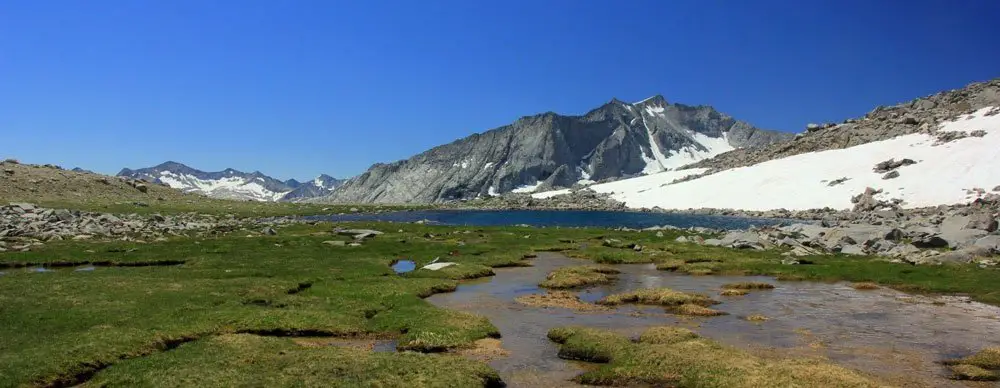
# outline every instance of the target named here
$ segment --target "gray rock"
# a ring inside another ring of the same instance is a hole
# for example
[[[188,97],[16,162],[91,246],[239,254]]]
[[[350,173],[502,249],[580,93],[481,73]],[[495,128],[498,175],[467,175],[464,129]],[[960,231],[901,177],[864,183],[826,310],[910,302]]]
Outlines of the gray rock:
[[[927,235],[916,238],[912,242],[912,246],[919,248],[941,248],[949,246],[949,242],[940,236],[936,235]]]
[[[687,243],[689,242],[687,237],[683,236],[681,236],[674,240],[677,242],[680,243]]]
[[[361,240],[371,238],[383,234],[383,232],[375,230],[365,229],[344,229],[340,230],[336,230],[336,233],[341,235],[352,236],[356,240]]]
[[[993,217],[989,212],[978,212],[969,216],[969,220],[964,227],[966,229],[977,229],[989,232],[997,231],[998,227],[998,220]]]
[[[891,228],[883,237],[885,240],[897,242],[903,239],[904,235],[903,231],[897,228]]]
[[[166,220],[167,219],[163,216],[159,214],[153,214],[150,218],[155,222],[165,222]]]
[[[885,180],[892,179],[896,178],[900,176],[899,172],[894,170],[889,172],[882,176],[882,179]]]
[[[29,203],[15,203],[13,202],[9,204],[10,207],[15,210],[19,210],[23,213],[24,212],[31,212],[35,210],[36,209],[36,205]]]
[[[857,255],[864,255],[865,253],[861,246],[855,245],[843,245],[840,250],[840,253],[844,254]]]
[[[656,236],[657,237],[661,238],[664,237],[664,233],[661,231],[657,231]]]
[[[324,244],[334,246],[345,246],[348,244],[344,241],[334,240],[326,240],[328,241],[323,241],[322,244]]]
[[[277,233],[274,228],[273,228],[269,226],[268,227],[264,227],[261,231],[261,234],[268,235],[272,236],[277,234]]]
[[[711,246],[722,246],[722,241],[718,239],[705,239],[703,243],[704,245]]]
[[[978,247],[992,250],[995,253],[1000,253],[1000,235],[990,235],[979,238],[973,245],[976,247]]]

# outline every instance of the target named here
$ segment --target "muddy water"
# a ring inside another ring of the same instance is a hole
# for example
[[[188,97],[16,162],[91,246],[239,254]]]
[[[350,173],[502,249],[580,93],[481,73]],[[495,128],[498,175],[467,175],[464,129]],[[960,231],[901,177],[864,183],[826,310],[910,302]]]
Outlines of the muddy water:
[[[581,299],[594,301],[610,293],[646,287],[666,287],[683,291],[705,293],[724,303],[712,307],[727,312],[727,317],[689,318],[667,314],[661,308],[625,306],[609,312],[580,312],[559,308],[530,307],[513,302],[518,296],[541,292],[536,286],[550,270],[560,266],[591,263],[554,254],[543,254],[534,260],[535,267],[498,269],[494,277],[461,284],[455,293],[434,295],[426,300],[438,306],[473,312],[486,316],[498,327],[503,337],[503,346],[512,354],[490,362],[511,386],[573,386],[568,380],[582,371],[584,366],[558,359],[557,349],[545,336],[549,329],[567,324],[609,329],[631,336],[650,326],[678,324],[692,328],[704,336],[766,356],[779,355],[827,357],[834,362],[876,375],[895,385],[908,386],[967,386],[962,383],[946,379],[946,371],[936,362],[942,359],[967,354],[987,346],[1000,344],[1000,308],[967,302],[959,298],[914,296],[891,290],[857,291],[845,283],[781,282],[766,277],[686,276],[656,270],[652,265],[620,265],[622,273],[614,284],[586,289],[580,292]],[[756,291],[742,297],[724,297],[717,295],[722,284],[739,281],[767,281],[777,286],[775,290]],[[772,319],[762,323],[749,322],[744,318],[750,314],[762,314]]]

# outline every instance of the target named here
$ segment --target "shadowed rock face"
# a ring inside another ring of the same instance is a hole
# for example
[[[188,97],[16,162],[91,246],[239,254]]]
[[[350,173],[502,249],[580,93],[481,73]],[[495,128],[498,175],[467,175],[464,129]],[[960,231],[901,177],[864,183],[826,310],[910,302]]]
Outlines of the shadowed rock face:
[[[348,181],[331,195],[328,200],[347,202],[436,202],[509,192],[520,186],[541,184],[540,188],[569,187],[584,179],[597,181],[635,175],[680,166],[661,162],[693,153],[699,155],[720,152],[731,148],[756,147],[791,139],[791,134],[762,130],[723,114],[708,106],[690,106],[667,103],[661,95],[631,105],[615,99],[581,116],[564,116],[550,112],[521,118],[511,124],[436,147],[409,159],[388,164],[375,164],[366,172]],[[706,137],[715,140],[704,145]]]

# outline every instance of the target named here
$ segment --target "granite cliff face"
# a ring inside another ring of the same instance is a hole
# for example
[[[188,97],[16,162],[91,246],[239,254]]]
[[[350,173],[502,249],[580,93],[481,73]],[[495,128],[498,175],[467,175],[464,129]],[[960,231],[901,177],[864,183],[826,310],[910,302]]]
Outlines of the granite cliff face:
[[[337,202],[370,203],[438,202],[473,198],[510,192],[527,192],[651,173],[672,169],[739,148],[754,148],[792,139],[792,134],[759,129],[717,111],[709,106],[691,106],[669,103],[660,95],[635,103],[626,103],[615,99],[581,116],[565,116],[550,112],[521,118],[509,125],[476,134],[432,149],[405,160],[387,164],[375,164],[366,172],[349,180],[323,200]]]

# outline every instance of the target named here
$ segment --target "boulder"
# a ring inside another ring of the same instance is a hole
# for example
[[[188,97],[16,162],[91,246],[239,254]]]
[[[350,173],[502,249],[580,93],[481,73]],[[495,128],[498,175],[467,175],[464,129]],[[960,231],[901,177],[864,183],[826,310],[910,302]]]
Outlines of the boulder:
[[[992,250],[992,252],[1000,254],[1000,235],[989,235],[980,238],[976,240],[973,246]]]
[[[974,229],[983,230],[987,232],[993,232],[998,230],[998,220],[989,213],[987,212],[978,212],[969,216],[966,224],[963,228],[968,229]]]
[[[328,241],[323,241],[322,244],[324,244],[332,246],[345,246],[348,244],[344,241],[334,240],[326,240]]]
[[[844,254],[857,255],[864,255],[865,253],[862,247],[858,245],[843,245],[840,249],[840,253]]]
[[[704,245],[711,246],[722,246],[722,240],[718,239],[705,239],[703,243]]]
[[[912,246],[919,248],[925,249],[930,248],[941,248],[949,246],[949,242],[940,236],[935,234],[928,234],[914,239],[912,242]]]
[[[262,229],[261,234],[268,235],[272,236],[277,234],[277,232],[271,227],[269,226]]]
[[[373,238],[376,236],[383,234],[383,232],[375,230],[365,229],[340,229],[335,232],[340,235],[352,236],[356,240],[361,240],[369,238]]]
[[[900,176],[899,172],[894,170],[889,172],[884,175],[883,175],[881,179],[885,180],[892,179],[896,178]]]
[[[686,236],[681,236],[674,240],[677,242],[680,243],[688,243],[689,241]]]

